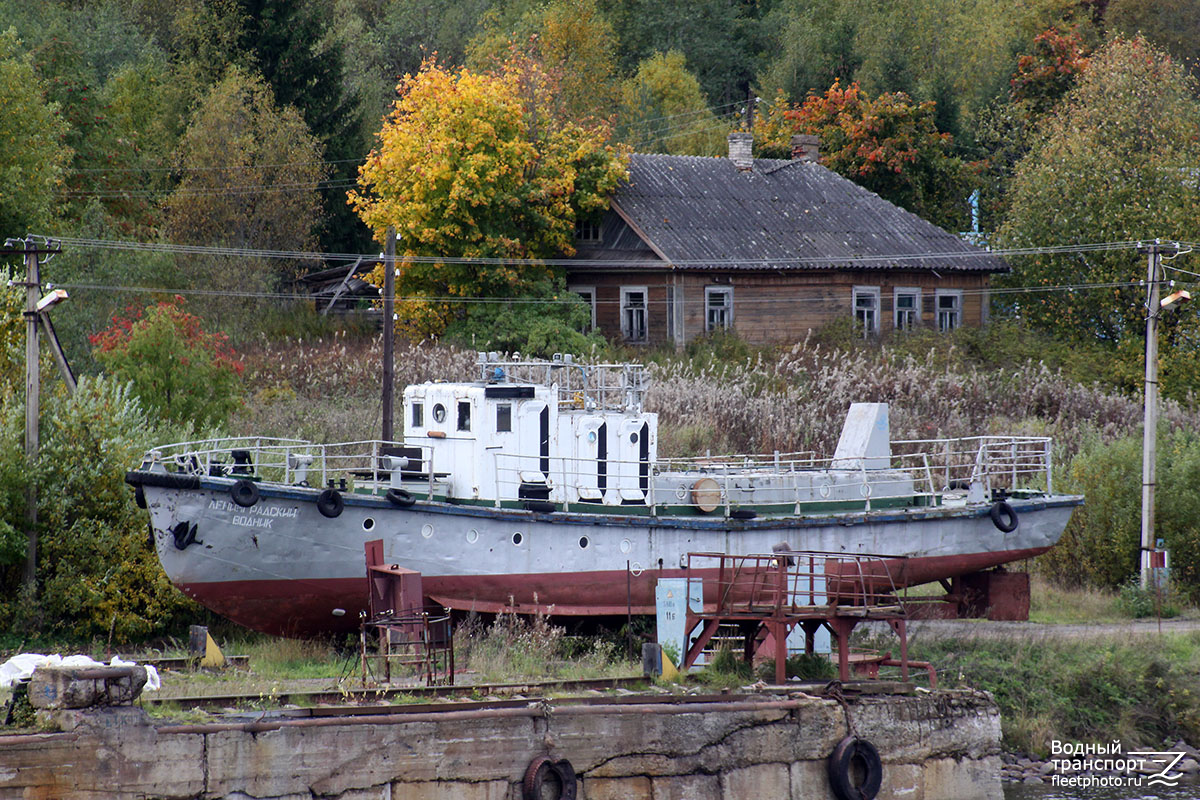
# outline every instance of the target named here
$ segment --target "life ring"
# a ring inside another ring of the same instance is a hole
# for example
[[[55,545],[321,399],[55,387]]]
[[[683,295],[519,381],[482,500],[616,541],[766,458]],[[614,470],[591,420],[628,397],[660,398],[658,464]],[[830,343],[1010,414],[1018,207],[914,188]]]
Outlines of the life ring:
[[[546,800],[547,796],[543,794],[543,788],[549,778],[553,775],[559,786],[559,792],[550,800],[574,800],[577,796],[577,780],[575,771],[568,760],[553,761],[547,757],[543,756],[533,759],[526,771],[522,786],[522,800]]]
[[[1010,504],[1003,500],[995,503],[990,509],[989,514],[994,525],[1002,532],[1007,533],[1011,532],[1017,528],[1019,523],[1018,517],[1015,511]]]
[[[324,516],[328,518],[335,518],[340,516],[344,509],[344,502],[340,494],[336,489],[328,488],[319,493],[316,503],[318,511]]]
[[[143,487],[141,484],[135,486],[134,496],[136,505],[139,509],[147,509],[147,503]]]
[[[876,748],[866,740],[852,736],[847,736],[841,740],[827,760],[827,770],[831,788],[838,800],[873,800],[878,794],[882,780],[882,763]],[[854,761],[859,762],[856,769]]]
[[[404,489],[394,488],[388,490],[385,496],[388,501],[394,505],[401,507],[411,507],[415,502],[415,498],[412,493]]]
[[[235,482],[230,488],[230,494],[233,502],[242,507],[250,507],[255,505],[260,499],[260,494],[257,485],[252,481],[243,478]]]

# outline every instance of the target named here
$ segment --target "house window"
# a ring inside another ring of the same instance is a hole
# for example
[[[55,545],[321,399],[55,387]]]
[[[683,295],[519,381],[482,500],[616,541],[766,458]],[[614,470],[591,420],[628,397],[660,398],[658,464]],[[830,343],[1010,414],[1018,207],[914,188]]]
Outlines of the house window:
[[[856,326],[865,338],[878,333],[880,321],[880,287],[853,287],[853,303]]]
[[[939,332],[945,332],[959,327],[962,323],[962,290],[944,290],[938,289],[936,293],[936,302],[937,324]]]
[[[921,296],[920,289],[916,288],[898,287],[894,289],[894,329],[902,331],[911,331],[918,327],[920,320]]]
[[[457,405],[458,412],[457,425],[457,430],[462,431],[471,431],[471,405],[469,401],[459,401]]]
[[[706,322],[706,331],[711,332],[727,329],[732,326],[733,308],[733,287],[706,287],[705,294]]]
[[[590,310],[590,322],[585,332],[588,332],[595,329],[596,325],[596,309],[595,288],[592,286],[568,286],[569,290],[579,295],[588,306]]]
[[[623,338],[630,342],[645,342],[647,338],[647,292],[646,287],[621,287],[621,330]]]
[[[588,243],[597,243],[601,242],[601,229],[598,223],[591,221],[577,220],[575,226],[575,238],[577,242]]]
[[[512,428],[512,408],[511,404],[498,404],[496,408],[496,432],[511,432]]]
[[[414,402],[411,406],[411,424],[413,428],[419,428],[423,427],[423,404]]]

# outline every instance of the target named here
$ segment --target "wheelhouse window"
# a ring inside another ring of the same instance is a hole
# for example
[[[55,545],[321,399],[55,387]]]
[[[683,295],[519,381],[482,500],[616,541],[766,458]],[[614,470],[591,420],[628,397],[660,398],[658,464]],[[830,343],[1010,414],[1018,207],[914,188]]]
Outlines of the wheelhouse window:
[[[590,322],[584,332],[588,332],[596,329],[596,301],[595,288],[592,286],[568,286],[569,290],[579,295],[587,305],[590,311]]]
[[[423,403],[415,402],[411,404],[411,426],[414,428],[420,428],[424,426],[423,417]]]
[[[920,320],[921,297],[919,288],[896,287],[894,291],[894,329],[902,331],[912,331],[918,327]]]
[[[879,332],[880,316],[880,287],[853,287],[853,304],[856,327],[864,338],[874,335]]]
[[[939,332],[946,332],[962,326],[962,290],[936,290],[936,301],[937,325]]]
[[[733,312],[733,287],[706,287],[705,292],[706,324],[706,331],[710,332],[728,329],[732,326]]]
[[[621,287],[621,330],[623,338],[630,342],[647,342],[647,294],[646,287]]]
[[[459,401],[457,405],[457,430],[462,431],[471,431],[471,405],[469,401]]]
[[[511,404],[505,403],[496,405],[496,432],[511,432],[512,428],[512,408]]]

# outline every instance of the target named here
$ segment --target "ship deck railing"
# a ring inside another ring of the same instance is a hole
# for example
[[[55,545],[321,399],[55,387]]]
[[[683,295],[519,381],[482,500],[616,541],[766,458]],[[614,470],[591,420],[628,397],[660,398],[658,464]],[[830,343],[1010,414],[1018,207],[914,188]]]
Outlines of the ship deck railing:
[[[963,500],[974,490],[980,500],[1015,493],[1053,494],[1051,438],[1047,437],[982,436],[950,439],[894,441],[891,458],[819,458],[813,452],[775,453],[768,456],[739,454],[639,461],[493,453],[493,504],[519,499],[530,474],[544,476],[550,501],[611,510],[616,505],[605,505],[605,496],[624,505],[643,505],[654,515],[667,508],[698,505],[694,492],[705,477],[715,482],[718,499],[709,513],[720,511],[728,518],[744,506],[769,507],[772,513],[797,513],[834,503],[867,511],[887,500],[929,505]],[[669,491],[662,490],[659,479],[682,477],[686,483]],[[819,486],[800,485],[799,476],[819,475]],[[753,493],[773,495],[774,500],[755,502]],[[896,492],[906,479],[912,479],[911,491]],[[748,478],[757,481],[759,488],[749,489]]]
[[[161,468],[171,472],[203,476],[244,478],[287,485],[320,486],[335,485],[345,489],[344,481],[382,491],[389,487],[395,463],[402,474],[428,483],[428,496],[433,497],[435,484],[446,476],[431,469],[433,450],[431,446],[381,440],[367,440],[328,444],[317,444],[304,440],[269,437],[227,437],[169,444],[157,447],[146,453],[142,465],[143,469]],[[393,460],[406,457],[402,453],[409,453],[407,464]]]
[[[503,354],[479,352],[477,364],[481,381],[488,383],[524,383],[556,388],[556,399],[560,409],[613,410],[640,413],[649,383],[649,377],[645,366],[639,363],[615,363],[585,364],[576,362],[571,355],[556,354],[552,360],[524,360],[507,358]]]

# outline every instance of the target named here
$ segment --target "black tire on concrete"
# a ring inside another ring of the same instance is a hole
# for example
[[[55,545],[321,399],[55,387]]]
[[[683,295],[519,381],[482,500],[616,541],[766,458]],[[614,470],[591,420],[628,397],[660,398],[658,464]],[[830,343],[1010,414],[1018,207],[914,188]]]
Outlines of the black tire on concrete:
[[[848,736],[841,740],[827,760],[827,769],[831,787],[838,800],[874,800],[878,793],[882,782],[882,763],[876,748],[866,740],[851,736]],[[860,763],[861,770],[853,770],[856,760]],[[855,777],[861,775],[861,781],[855,784]]]
[[[575,800],[577,796],[577,778],[572,765],[566,759],[555,762],[543,755],[534,759],[527,768],[522,785],[522,800],[547,800],[543,794],[543,788],[547,779],[552,774],[556,777],[560,788],[554,800]]]

